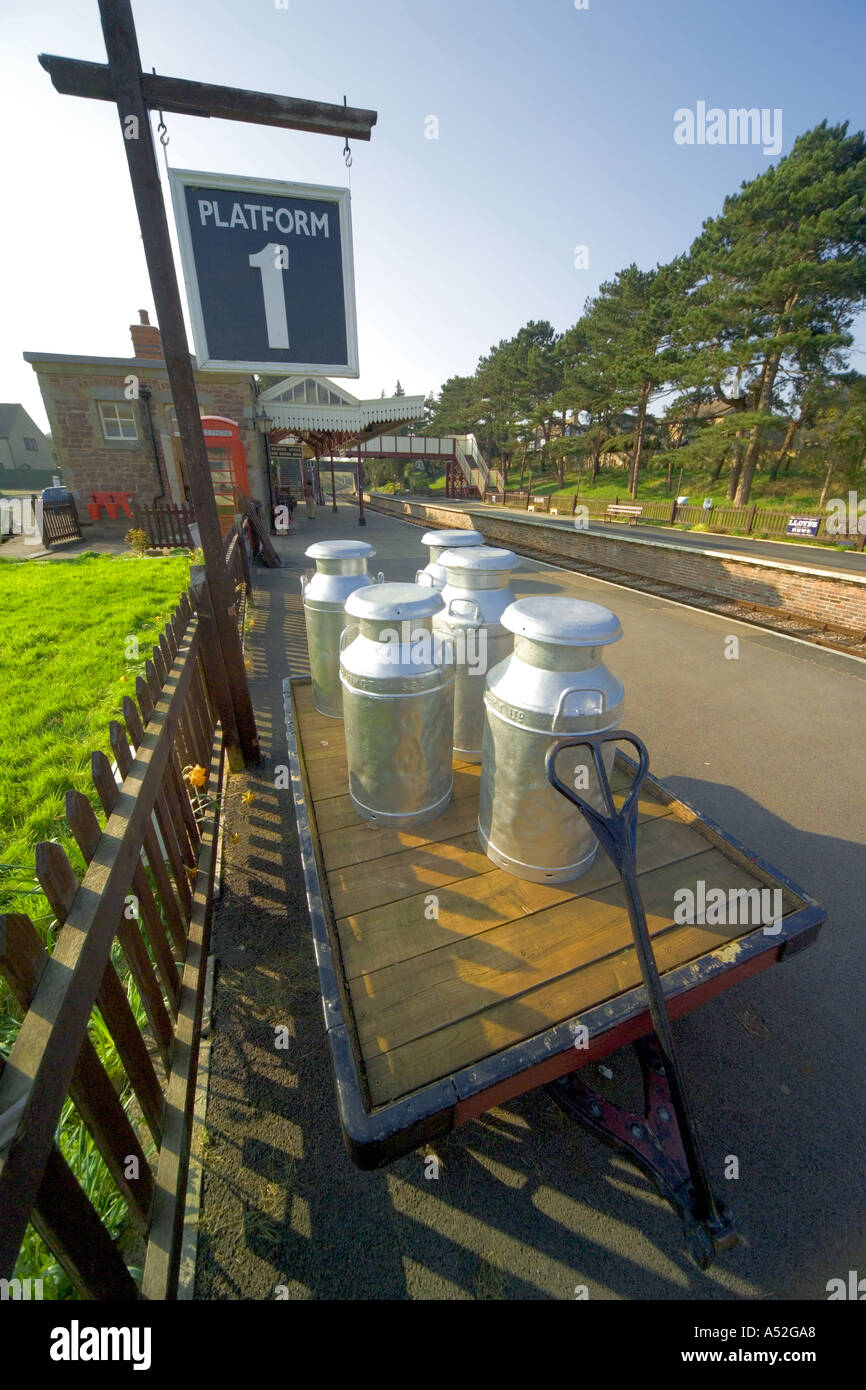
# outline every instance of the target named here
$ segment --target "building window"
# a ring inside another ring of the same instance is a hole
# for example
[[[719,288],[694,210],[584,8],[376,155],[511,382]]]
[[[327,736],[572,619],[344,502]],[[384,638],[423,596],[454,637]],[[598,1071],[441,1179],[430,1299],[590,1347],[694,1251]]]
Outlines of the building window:
[[[132,405],[128,403],[100,402],[99,406],[104,438],[109,441],[121,440],[134,441],[138,440],[138,434]]]
[[[37,439],[30,437],[24,437],[23,440],[26,451],[37,452],[39,448]]]

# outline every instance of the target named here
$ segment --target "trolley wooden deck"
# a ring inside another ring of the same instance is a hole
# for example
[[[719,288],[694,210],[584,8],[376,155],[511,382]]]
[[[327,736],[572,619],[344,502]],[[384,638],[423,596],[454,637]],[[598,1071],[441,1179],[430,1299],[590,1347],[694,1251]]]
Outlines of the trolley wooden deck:
[[[373,826],[359,819],[350,802],[342,722],[316,713],[309,678],[298,678],[284,684],[288,742],[302,857],[343,1131],[350,1154],[363,1167],[379,1166],[503,1101],[564,1075],[652,1031],[623,894],[615,869],[601,854],[589,874],[567,885],[529,883],[498,869],[480,850],[476,832],[480,767],[454,763],[454,799],[444,814],[412,833]],[[825,918],[821,906],[785,877],[650,777],[640,794],[637,848],[641,892],[670,1011],[675,1017],[813,940]],[[699,884],[724,890],[780,890],[783,920],[768,930],[760,925],[679,925],[674,919],[675,891]],[[612,788],[625,793],[635,769],[629,759],[618,753]]]

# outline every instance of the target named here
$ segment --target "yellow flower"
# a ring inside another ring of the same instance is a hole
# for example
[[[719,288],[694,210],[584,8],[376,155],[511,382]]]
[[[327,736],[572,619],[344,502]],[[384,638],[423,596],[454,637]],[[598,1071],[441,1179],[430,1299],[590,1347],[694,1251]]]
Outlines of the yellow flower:
[[[239,836],[236,832],[231,835],[231,844],[236,845],[239,841]]]
[[[244,667],[248,670],[252,669],[251,668],[251,663],[248,659],[244,659]]]
[[[250,619],[248,625],[250,629],[251,629],[255,628],[256,624],[255,619]]]
[[[247,805],[251,805],[254,800],[254,795],[251,791],[247,791],[242,794],[242,801]]]
[[[189,783],[193,788],[200,789],[205,786],[207,779],[206,769],[199,765],[196,765],[187,772],[187,779]]]
[[[128,676],[123,674],[120,678],[121,683],[126,683],[128,680]]]

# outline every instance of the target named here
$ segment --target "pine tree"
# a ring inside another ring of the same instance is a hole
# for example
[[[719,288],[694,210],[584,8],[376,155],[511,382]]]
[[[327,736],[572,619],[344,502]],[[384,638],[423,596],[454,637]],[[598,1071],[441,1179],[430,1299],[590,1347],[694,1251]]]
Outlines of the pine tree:
[[[620,410],[634,409],[635,418],[628,491],[636,497],[646,435],[647,417],[654,395],[667,379],[670,368],[667,356],[669,346],[675,276],[667,266],[644,272],[632,264],[599,288],[599,294],[589,304],[582,323],[588,347],[610,383],[610,403]]]
[[[848,137],[847,123],[830,127],[824,122],[797,139],[790,154],[725,200],[722,215],[709,220],[680,267],[686,290],[675,331],[681,385],[710,383],[724,400],[737,372],[748,399],[748,434],[733,500],[745,506],[769,427],[776,424],[780,395],[791,395],[805,358],[814,373],[828,372],[851,341],[849,330],[855,313],[866,301],[866,142],[862,133]]]

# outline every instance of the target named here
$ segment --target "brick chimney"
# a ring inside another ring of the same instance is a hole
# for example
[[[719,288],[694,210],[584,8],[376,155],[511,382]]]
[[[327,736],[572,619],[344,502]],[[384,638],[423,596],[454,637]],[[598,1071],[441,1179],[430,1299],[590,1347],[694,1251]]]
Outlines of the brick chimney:
[[[130,326],[130,330],[135,357],[163,361],[163,354],[160,333],[158,327],[150,325],[148,311],[143,309],[139,313],[140,322]]]

